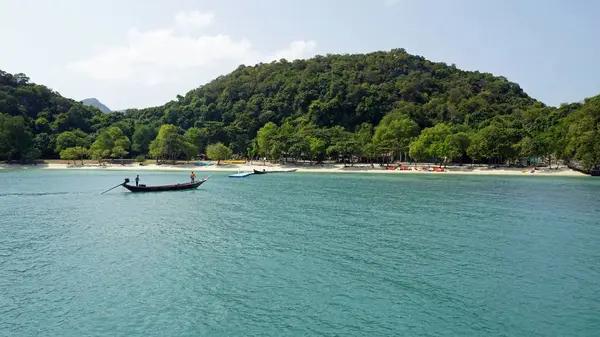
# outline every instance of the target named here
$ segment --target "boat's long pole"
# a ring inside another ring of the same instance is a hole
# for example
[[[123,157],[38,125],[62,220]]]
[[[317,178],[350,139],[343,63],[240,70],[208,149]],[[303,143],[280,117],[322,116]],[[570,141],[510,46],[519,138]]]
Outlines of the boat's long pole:
[[[115,188],[116,188],[123,185],[124,184],[119,184],[101,193],[102,194],[103,194],[112,190]]]

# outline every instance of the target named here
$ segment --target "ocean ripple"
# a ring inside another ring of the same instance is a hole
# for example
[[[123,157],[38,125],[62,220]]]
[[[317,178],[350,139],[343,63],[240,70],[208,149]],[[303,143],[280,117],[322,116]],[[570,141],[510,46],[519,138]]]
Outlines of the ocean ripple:
[[[302,174],[253,176],[235,181],[219,173],[197,191],[136,195],[118,190],[100,196],[100,192],[122,180],[119,173],[31,172],[25,180],[17,171],[0,175],[0,200],[0,336],[81,336],[94,335],[163,336],[167,335],[262,336],[304,335],[327,336],[594,336],[600,329],[600,229],[598,225],[600,184],[587,179],[396,175],[318,175]],[[149,173],[143,179],[164,184],[182,178],[176,173]],[[46,192],[34,191],[29,180],[34,177]]]

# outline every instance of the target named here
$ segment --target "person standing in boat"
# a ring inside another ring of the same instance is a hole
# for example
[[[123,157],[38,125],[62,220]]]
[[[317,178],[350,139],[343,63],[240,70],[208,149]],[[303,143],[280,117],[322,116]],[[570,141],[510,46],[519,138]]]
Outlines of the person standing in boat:
[[[195,175],[193,171],[192,171],[190,175],[191,183],[194,183],[195,179]]]
[[[135,181],[136,185],[137,187],[139,183],[139,175],[136,175]]]

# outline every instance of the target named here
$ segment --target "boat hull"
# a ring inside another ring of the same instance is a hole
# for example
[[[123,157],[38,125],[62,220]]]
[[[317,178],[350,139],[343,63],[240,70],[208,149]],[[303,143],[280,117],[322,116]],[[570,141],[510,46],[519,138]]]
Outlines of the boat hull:
[[[198,187],[209,179],[203,179],[192,183],[185,183],[169,185],[153,186],[134,186],[125,184],[122,184],[123,187],[134,193],[145,192],[153,192],[174,191],[194,189]]]
[[[248,176],[254,174],[254,172],[244,172],[242,173],[238,173],[229,175],[228,177],[233,178],[243,178]]]
[[[294,172],[297,170],[295,169],[285,170],[281,170],[265,171],[261,171],[254,169],[254,174],[259,174],[276,173],[289,173]]]

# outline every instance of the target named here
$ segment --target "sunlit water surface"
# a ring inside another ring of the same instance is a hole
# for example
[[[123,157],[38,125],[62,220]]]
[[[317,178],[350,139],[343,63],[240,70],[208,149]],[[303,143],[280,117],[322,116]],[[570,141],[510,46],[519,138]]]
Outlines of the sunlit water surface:
[[[99,194],[132,174],[127,172],[22,170],[0,170],[0,335],[5,336],[383,336],[597,336],[600,332],[600,178],[491,177],[436,175],[380,175],[274,174],[232,179],[219,172],[197,190],[136,195],[119,188],[103,195]],[[142,181],[150,185],[186,181],[187,173],[143,172]]]

